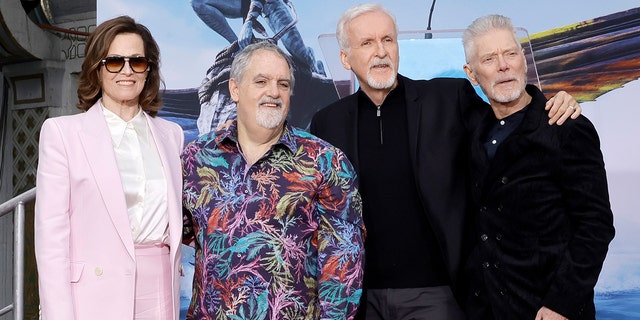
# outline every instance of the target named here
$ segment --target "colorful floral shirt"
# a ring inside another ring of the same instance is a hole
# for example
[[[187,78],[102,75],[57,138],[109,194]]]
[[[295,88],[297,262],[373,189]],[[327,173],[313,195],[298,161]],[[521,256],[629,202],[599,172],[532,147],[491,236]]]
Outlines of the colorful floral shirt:
[[[196,250],[193,295],[186,319],[351,319],[355,314],[361,294],[364,251],[363,244],[365,231],[361,213],[361,200],[357,188],[356,173],[347,158],[340,150],[304,131],[287,125],[279,141],[256,163],[249,166],[242,155],[237,139],[237,128],[235,123],[227,129],[206,135],[189,144],[182,154],[184,182],[183,204],[185,208],[185,243],[195,243]]]

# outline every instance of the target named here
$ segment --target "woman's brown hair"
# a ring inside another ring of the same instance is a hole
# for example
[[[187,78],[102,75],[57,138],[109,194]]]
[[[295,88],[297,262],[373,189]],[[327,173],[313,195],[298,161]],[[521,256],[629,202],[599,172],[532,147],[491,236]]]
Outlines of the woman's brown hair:
[[[151,62],[144,87],[140,94],[139,101],[141,108],[151,116],[155,116],[162,106],[160,91],[160,86],[164,87],[164,83],[161,78],[159,69],[160,63],[160,55],[158,46],[147,27],[136,22],[130,16],[121,16],[102,22],[89,36],[85,50],[85,56],[80,74],[77,93],[79,101],[76,107],[84,111],[92,107],[102,96],[102,89],[99,74],[102,59],[106,58],[110,45],[118,34],[132,33],[139,35],[143,41],[145,57]]]

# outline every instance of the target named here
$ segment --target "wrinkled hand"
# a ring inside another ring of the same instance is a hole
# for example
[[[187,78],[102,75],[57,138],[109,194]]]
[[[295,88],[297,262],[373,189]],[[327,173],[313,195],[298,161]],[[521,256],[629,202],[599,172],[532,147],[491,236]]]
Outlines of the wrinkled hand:
[[[536,320],[567,320],[569,319],[557,313],[552,310],[545,307],[542,307],[537,313],[535,319]]]
[[[549,117],[550,119],[548,123],[551,125],[553,124],[562,125],[568,118],[575,119],[581,114],[581,108],[573,96],[564,91],[560,91],[553,97],[548,100],[544,109],[549,111]]]

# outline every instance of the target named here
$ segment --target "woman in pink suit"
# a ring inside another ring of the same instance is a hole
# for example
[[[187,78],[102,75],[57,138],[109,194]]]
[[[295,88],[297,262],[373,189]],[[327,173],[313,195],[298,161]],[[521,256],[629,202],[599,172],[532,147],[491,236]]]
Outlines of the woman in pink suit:
[[[180,155],[184,140],[183,132],[177,124],[155,117],[161,106],[158,46],[147,28],[127,16],[106,21],[98,26],[88,39],[79,82],[77,107],[85,112],[75,115],[47,119],[41,129],[37,186],[35,232],[35,246],[39,277],[39,290],[42,316],[43,320],[98,319],[118,320],[129,319],[177,319],[179,312],[180,245],[182,225],[180,198],[182,187]]]

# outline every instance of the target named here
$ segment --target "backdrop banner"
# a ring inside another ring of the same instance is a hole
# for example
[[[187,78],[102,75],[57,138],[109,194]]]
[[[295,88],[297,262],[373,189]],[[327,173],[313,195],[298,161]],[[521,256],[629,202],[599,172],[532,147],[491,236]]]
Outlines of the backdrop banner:
[[[400,33],[400,73],[413,78],[465,77],[462,67],[464,58],[460,37],[461,31],[479,16],[495,13],[509,16],[517,26],[529,61],[529,82],[538,84],[548,97],[560,90],[566,90],[580,101],[584,114],[593,122],[599,133],[608,175],[611,201],[615,219],[616,237],[612,243],[596,288],[597,319],[640,319],[640,234],[640,219],[635,212],[640,206],[640,165],[640,127],[636,124],[640,111],[635,102],[640,91],[640,8],[636,0],[609,1],[606,5],[594,0],[542,0],[525,4],[520,2],[506,3],[500,0],[470,1],[456,0],[438,3],[433,0],[377,1],[396,15]],[[165,104],[160,116],[179,123],[185,131],[187,142],[215,128],[226,120],[235,118],[235,106],[229,96],[227,85],[231,60],[238,49],[253,41],[274,41],[284,48],[296,63],[296,84],[288,120],[292,125],[307,129],[313,113],[339,98],[355,91],[358,85],[351,72],[341,66],[334,28],[342,12],[361,1],[345,0],[301,1],[266,1],[262,10],[251,11],[251,2],[260,0],[199,0],[185,1],[163,0],[97,0],[97,23],[119,15],[128,14],[148,27],[160,45],[163,77],[166,83]],[[181,282],[181,315],[183,319],[190,301],[194,250],[185,246],[183,258],[186,273]],[[248,13],[256,19],[244,20]],[[276,16],[280,19],[265,19]]]

